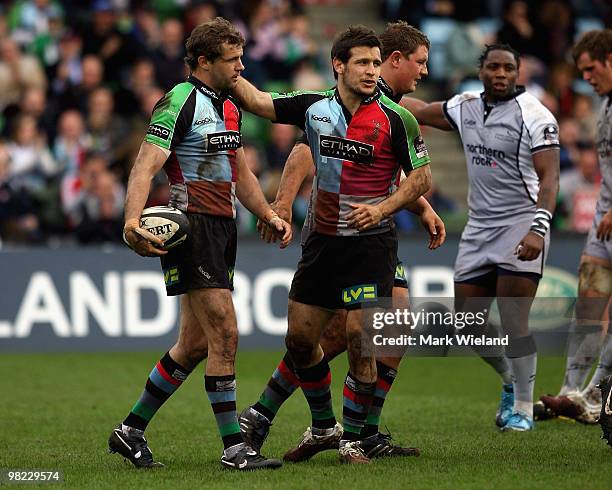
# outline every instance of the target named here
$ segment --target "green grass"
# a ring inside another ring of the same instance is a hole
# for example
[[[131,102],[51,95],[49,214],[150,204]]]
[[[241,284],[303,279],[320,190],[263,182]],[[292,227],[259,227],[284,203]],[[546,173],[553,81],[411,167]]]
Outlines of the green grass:
[[[122,419],[141,392],[147,375],[160,353],[3,355],[0,359],[2,377],[0,407],[0,469],[62,469],[66,486],[81,488],[146,488],[311,489],[485,488],[610,489],[612,478],[612,453],[600,438],[599,428],[561,420],[539,423],[533,433],[499,434],[493,423],[499,392],[498,381],[490,369],[478,359],[458,358],[406,359],[385,406],[382,418],[398,441],[421,447],[422,455],[418,458],[377,460],[366,467],[341,467],[333,452],[322,453],[306,464],[288,465],[274,472],[240,473],[221,469],[219,462],[221,448],[214,419],[203,389],[203,375],[201,366],[159,412],[146,433],[156,458],[165,463],[165,468],[147,472],[135,470],[116,455],[106,454],[106,440],[114,425]],[[296,442],[309,421],[307,407],[302,394],[297,392],[281,409],[263,453],[279,457]],[[239,407],[255,401],[281,355],[277,352],[240,352],[237,366]],[[536,393],[557,392],[564,364],[561,358],[540,359]],[[336,416],[341,417],[341,385],[347,368],[345,359],[333,361],[333,391]]]

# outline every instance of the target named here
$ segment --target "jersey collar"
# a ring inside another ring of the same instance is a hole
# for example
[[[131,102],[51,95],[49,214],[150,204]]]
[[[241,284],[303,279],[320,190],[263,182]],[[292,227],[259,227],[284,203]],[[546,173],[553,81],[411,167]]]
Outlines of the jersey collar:
[[[187,77],[187,82],[192,84],[204,95],[215,101],[220,101],[227,98],[226,94],[218,94],[204,83],[196,77],[191,74]]]
[[[378,86],[382,93],[396,103],[399,103],[402,98],[402,94],[394,94],[393,90],[383,78],[379,76]]]
[[[494,105],[499,102],[504,102],[512,99],[515,98],[525,92],[525,86],[519,85],[517,85],[516,88],[515,92],[512,93],[505,97],[497,99],[497,101],[492,103],[486,101],[485,97],[485,93],[484,91],[479,94],[481,98],[485,104],[486,105]]]

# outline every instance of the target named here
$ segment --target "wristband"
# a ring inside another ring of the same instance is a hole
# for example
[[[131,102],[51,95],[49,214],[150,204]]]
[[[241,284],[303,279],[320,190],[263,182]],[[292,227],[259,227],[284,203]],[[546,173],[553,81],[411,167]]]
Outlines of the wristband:
[[[532,223],[530,227],[530,231],[535,233],[544,238],[550,227],[550,223],[552,220],[552,214],[548,210],[541,208],[537,209]]]

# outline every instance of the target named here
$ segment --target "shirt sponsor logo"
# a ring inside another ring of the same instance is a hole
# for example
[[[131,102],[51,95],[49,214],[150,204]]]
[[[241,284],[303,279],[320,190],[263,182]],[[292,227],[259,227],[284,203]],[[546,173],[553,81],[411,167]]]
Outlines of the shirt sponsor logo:
[[[377,284],[367,284],[363,285],[355,286],[343,289],[342,294],[342,300],[345,305],[350,305],[358,303],[371,302],[376,301],[378,297],[377,294]]]
[[[321,156],[341,159],[365,165],[371,165],[373,160],[374,152],[374,146],[357,141],[328,135],[320,135],[320,152]]]
[[[214,122],[215,121],[213,118],[209,117],[205,117],[202,119],[196,120],[194,123],[195,127],[196,126],[204,124],[209,124]]]
[[[168,140],[170,136],[170,130],[161,126],[155,124],[151,124],[147,130],[147,134],[149,134],[160,139],[164,140]]]
[[[325,116],[320,116],[313,114],[312,113],[311,118],[312,120],[316,121],[323,122],[331,124],[331,120],[329,117]]]
[[[471,163],[474,165],[478,165],[496,168],[498,165],[497,161],[501,160],[506,158],[505,153],[500,150],[491,149],[481,144],[476,145],[466,144],[465,146],[468,152],[472,154]]]
[[[416,157],[419,159],[428,156],[428,152],[425,144],[423,139],[421,135],[419,135],[414,139],[413,144],[415,149]]]
[[[212,153],[230,150],[236,150],[242,146],[241,139],[241,134],[237,131],[222,131],[224,132],[211,133],[207,134],[208,143],[207,148],[208,153]]]
[[[558,143],[558,130],[556,126],[557,125],[550,124],[545,127],[543,131],[544,133],[544,140],[553,143]]]

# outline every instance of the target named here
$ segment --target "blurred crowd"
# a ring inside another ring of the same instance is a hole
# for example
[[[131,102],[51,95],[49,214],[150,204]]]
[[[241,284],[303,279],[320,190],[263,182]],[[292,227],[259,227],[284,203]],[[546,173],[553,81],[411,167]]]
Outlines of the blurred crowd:
[[[321,89],[332,85],[328,56],[314,36],[308,9],[330,0],[259,0],[244,2],[233,0],[97,0],[91,1],[20,0],[0,3],[0,238],[3,243],[51,244],[65,241],[90,243],[121,241],[123,202],[130,169],[147,128],[153,106],[163,94],[187,75],[183,61],[185,39],[193,27],[218,15],[231,19],[245,35],[244,76],[268,90]],[[524,54],[521,81],[551,109],[560,122],[562,176],[560,203],[556,227],[582,232],[589,226],[600,179],[594,142],[597,101],[577,77],[568,51],[576,35],[587,28],[603,27],[610,18],[609,5],[604,1],[486,1],[460,2],[387,0],[379,2],[382,20],[403,18],[424,30],[432,40],[429,86],[438,99],[477,85],[477,58],[484,44],[497,40],[510,43]],[[248,164],[257,175],[269,200],[274,199],[284,163],[299,133],[294,127],[268,124],[245,113],[242,133]],[[154,180],[147,205],[167,204],[169,187],[162,172]],[[299,227],[306,214],[312,176],[304,183],[294,207],[294,223]],[[435,208],[450,213],[466,207],[445,197],[441,188],[429,194]],[[241,233],[255,233],[255,220],[245,209],[238,208],[238,222]],[[406,213],[397,217],[399,230],[413,230],[416,221]],[[351,1],[338,1],[336,8],[350,9]]]

